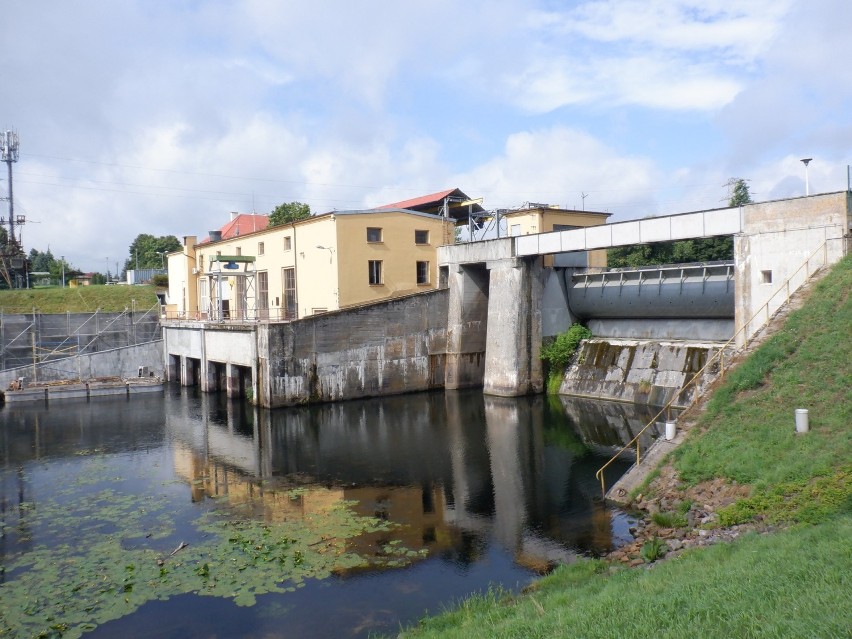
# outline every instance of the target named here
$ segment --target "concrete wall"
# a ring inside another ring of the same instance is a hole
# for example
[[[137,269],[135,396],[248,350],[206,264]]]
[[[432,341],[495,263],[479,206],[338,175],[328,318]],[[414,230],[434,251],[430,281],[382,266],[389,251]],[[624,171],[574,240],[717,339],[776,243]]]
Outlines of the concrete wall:
[[[162,378],[164,374],[163,365],[163,342],[160,340],[142,344],[93,353],[89,353],[54,361],[40,363],[36,367],[28,366],[0,371],[0,388],[8,388],[11,382],[20,377],[25,377],[29,383],[62,380],[87,380],[102,377],[137,377],[139,366],[147,366],[150,372]]]
[[[443,387],[447,334],[447,311],[448,291],[440,290],[349,310],[345,312],[325,314],[286,324],[269,324],[257,326],[259,359],[258,403],[271,407],[419,391]]]
[[[449,284],[446,325],[447,353],[445,386],[449,389],[454,389],[481,386],[484,378],[489,301],[489,272],[484,264],[470,265],[460,265],[456,264],[449,267]]]
[[[161,336],[158,313],[144,311],[130,311],[123,313],[96,312],[92,313],[28,314],[0,314],[0,368],[13,368],[38,362],[58,359],[85,352],[98,352],[156,340]]]
[[[817,268],[838,262],[845,253],[844,235],[848,234],[852,217],[852,192],[841,192],[780,201],[754,204],[743,207],[743,233],[735,237],[736,330],[744,329],[738,341],[740,345],[753,335],[786,300],[787,296],[799,288]],[[783,284],[788,278],[792,278],[788,287]]]
[[[674,398],[676,407],[686,407],[719,372],[719,365],[712,364],[697,383],[685,390],[681,390],[719,349],[719,345],[698,343],[591,339],[583,342],[564,377],[560,390],[561,394],[663,406]],[[731,353],[726,353],[726,361]]]
[[[542,295],[546,274],[539,258],[528,260],[504,260],[488,263],[490,281],[489,285],[487,339],[483,386],[485,394],[513,396],[542,392],[544,385],[540,352],[542,337]]]

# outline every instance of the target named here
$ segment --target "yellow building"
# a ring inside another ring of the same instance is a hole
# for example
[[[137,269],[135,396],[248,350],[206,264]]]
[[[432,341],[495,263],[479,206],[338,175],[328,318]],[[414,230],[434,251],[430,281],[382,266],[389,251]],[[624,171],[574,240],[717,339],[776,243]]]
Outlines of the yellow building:
[[[610,213],[565,209],[543,204],[529,204],[524,207],[510,211],[501,215],[506,221],[506,228],[510,236],[514,236],[570,230],[581,228],[606,224]],[[607,254],[606,250],[589,251],[587,266],[596,267],[607,267]],[[553,262],[553,257],[546,257],[544,266],[551,266]]]
[[[397,208],[354,211],[337,211],[314,216],[291,224],[267,228],[267,216],[235,214],[231,221],[200,243],[195,236],[185,236],[182,250],[169,255],[169,294],[168,317],[192,319],[287,320],[410,294],[437,287],[436,247],[454,241],[454,220],[433,214]]]

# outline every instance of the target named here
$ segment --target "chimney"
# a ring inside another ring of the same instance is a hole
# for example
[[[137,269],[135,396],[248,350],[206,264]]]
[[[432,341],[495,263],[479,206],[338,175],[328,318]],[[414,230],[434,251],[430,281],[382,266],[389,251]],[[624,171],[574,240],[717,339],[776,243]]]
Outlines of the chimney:
[[[233,221],[238,217],[239,213],[235,211],[231,211],[233,212],[230,212],[230,220]]]

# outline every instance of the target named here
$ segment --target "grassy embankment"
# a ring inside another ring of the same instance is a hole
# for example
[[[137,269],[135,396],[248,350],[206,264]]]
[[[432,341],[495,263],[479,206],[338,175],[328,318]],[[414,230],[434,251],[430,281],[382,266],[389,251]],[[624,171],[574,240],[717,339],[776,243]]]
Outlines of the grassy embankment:
[[[33,309],[44,314],[71,312],[94,312],[98,310],[106,312],[122,311],[126,308],[135,308],[141,311],[148,310],[157,303],[155,286],[93,285],[84,287],[68,288],[51,288],[0,290],[0,309],[4,314],[31,313]]]
[[[817,285],[805,307],[790,315],[783,328],[756,350],[718,389],[688,439],[670,460],[685,486],[716,478],[749,486],[751,494],[721,511],[715,527],[753,521],[784,525],[786,530],[769,535],[749,534],[732,543],[691,550],[647,568],[630,569],[593,559],[562,568],[540,581],[525,594],[514,597],[493,593],[472,597],[454,609],[402,634],[407,637],[691,637],[849,637],[852,623],[852,483],[852,301],[852,258],[848,257]],[[811,432],[805,436],[794,434],[794,408],[809,408]]]

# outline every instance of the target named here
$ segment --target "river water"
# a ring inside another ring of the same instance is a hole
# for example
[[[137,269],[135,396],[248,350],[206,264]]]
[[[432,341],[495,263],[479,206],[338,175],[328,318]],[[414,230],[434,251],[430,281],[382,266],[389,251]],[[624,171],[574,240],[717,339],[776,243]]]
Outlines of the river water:
[[[43,631],[56,636],[130,637],[361,637],[398,630],[469,595],[496,587],[515,592],[558,564],[607,551],[629,539],[629,517],[604,505],[594,471],[654,415],[645,407],[578,399],[484,397],[480,391],[438,392],[269,411],[191,389],[168,387],[163,396],[2,408],[0,420],[0,635],[31,636]],[[630,463],[625,459],[608,468],[609,486]]]

